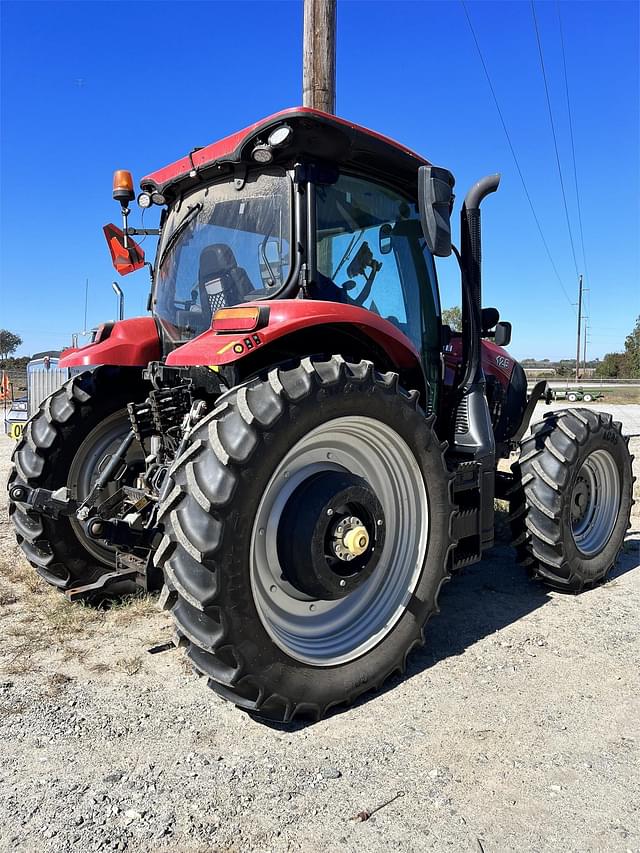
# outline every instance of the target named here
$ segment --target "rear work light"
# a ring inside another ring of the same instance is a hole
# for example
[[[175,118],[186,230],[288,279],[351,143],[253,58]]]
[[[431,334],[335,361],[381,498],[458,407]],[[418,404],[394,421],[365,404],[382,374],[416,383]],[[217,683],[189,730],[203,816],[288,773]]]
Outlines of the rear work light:
[[[213,317],[212,328],[215,332],[229,333],[234,332],[251,332],[265,325],[268,321],[268,307],[251,306],[253,307],[240,307],[224,308],[216,311]]]

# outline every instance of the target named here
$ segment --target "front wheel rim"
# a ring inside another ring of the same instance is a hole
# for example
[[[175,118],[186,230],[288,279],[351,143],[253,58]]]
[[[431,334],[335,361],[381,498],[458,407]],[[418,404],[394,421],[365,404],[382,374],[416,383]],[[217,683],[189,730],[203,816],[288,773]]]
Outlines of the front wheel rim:
[[[276,645],[290,657],[314,666],[338,665],[356,659],[371,650],[389,634],[405,611],[419,581],[427,545],[429,516],[426,490],[420,467],[411,449],[395,430],[378,420],[355,416],[331,420],[315,428],[288,451],[269,481],[256,514],[251,540],[250,572],[253,598],[263,626]],[[277,543],[279,521],[288,499],[301,483],[321,471],[348,471],[368,483],[383,507],[388,530],[377,566],[365,582],[344,598],[337,600],[316,600],[293,588],[286,579],[279,562]]]
[[[620,475],[613,456],[606,450],[597,450],[590,454],[584,461],[578,473],[572,489],[571,506],[571,516],[572,534],[577,547],[584,556],[591,557],[601,552],[607,544],[612,534],[618,517],[621,495]]]
[[[99,466],[106,455],[114,453],[118,448],[130,429],[130,424],[126,412],[117,412],[107,418],[91,431],[78,450],[71,465],[67,484],[72,498],[80,503],[88,496],[99,475]],[[116,548],[88,536],[82,523],[76,516],[72,515],[69,520],[76,537],[93,558],[103,565],[112,568],[116,565]],[[144,465],[144,457],[138,445],[132,445],[124,459],[129,467],[133,464]],[[113,494],[118,485],[108,484],[101,497],[103,501]]]

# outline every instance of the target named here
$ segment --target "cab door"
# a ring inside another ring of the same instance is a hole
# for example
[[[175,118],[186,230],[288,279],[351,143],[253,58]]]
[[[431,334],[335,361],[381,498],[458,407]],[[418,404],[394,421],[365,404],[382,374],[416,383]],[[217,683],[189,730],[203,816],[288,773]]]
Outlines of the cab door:
[[[318,297],[357,305],[375,313],[392,323],[408,338],[420,355],[429,395],[425,405],[433,412],[437,404],[441,372],[440,362],[441,324],[435,265],[424,241],[416,202],[393,189],[368,179],[342,174],[334,184],[316,187],[316,209]]]

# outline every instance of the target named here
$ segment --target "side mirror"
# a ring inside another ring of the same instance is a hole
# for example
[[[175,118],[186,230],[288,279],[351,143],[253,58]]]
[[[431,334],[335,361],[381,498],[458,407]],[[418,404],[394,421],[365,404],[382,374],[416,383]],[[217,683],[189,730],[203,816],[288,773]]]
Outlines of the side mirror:
[[[143,267],[145,263],[145,258],[144,251],[137,242],[129,236],[127,238],[127,248],[124,244],[124,231],[113,224],[108,224],[103,227],[103,231],[108,245],[114,267],[119,274],[124,276]]]
[[[451,255],[451,233],[450,218],[453,207],[454,198],[453,189],[455,182],[453,175],[447,170],[441,167],[433,166],[421,166],[418,171],[418,188],[419,208],[422,227],[427,246],[434,256],[445,257]]]
[[[494,328],[498,323],[500,319],[499,311],[495,308],[490,307],[481,309],[481,329],[483,333],[487,332]]]
[[[511,341],[512,329],[511,323],[507,322],[499,322],[496,326],[494,336],[494,341],[497,346],[508,346]]]

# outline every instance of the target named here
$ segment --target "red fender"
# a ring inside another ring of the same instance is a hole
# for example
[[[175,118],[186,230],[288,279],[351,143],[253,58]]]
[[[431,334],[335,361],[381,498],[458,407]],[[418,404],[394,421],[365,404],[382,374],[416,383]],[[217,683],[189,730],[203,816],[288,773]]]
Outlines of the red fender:
[[[249,354],[285,336],[312,326],[341,324],[357,328],[384,350],[399,368],[413,368],[420,364],[420,355],[410,340],[390,322],[363,308],[328,301],[292,299],[267,302],[243,303],[241,307],[256,306],[268,306],[269,312],[267,324],[253,332],[215,332],[212,328],[170,353],[165,361],[169,366],[220,366],[237,362]],[[330,330],[328,330],[327,349],[331,349]]]
[[[161,344],[155,321],[152,317],[140,317],[119,321],[112,325],[107,325],[98,330],[96,341],[81,347],[64,350],[58,364],[60,368],[103,365],[146,367],[150,361],[160,360],[161,354]]]

